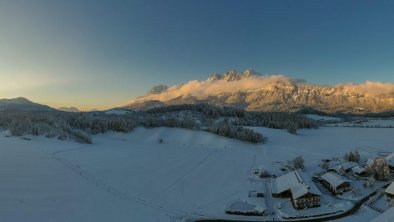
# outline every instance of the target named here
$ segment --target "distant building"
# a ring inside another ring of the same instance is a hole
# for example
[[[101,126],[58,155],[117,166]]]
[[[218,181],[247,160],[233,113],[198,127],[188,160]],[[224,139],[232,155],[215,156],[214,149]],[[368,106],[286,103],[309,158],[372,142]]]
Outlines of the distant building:
[[[298,209],[300,209],[312,207],[316,207],[320,206],[320,198],[322,194],[319,190],[307,175],[298,171],[294,171],[279,177],[272,181],[272,194],[277,197],[290,197],[292,201],[293,206]]]
[[[394,182],[392,182],[385,190],[386,195],[389,200],[393,200],[394,198]]]
[[[391,154],[385,157],[385,159],[389,167],[391,172],[394,172],[394,153],[391,153]]]
[[[337,173],[341,175],[344,175],[346,173],[350,172],[350,171],[353,167],[357,166],[357,163],[353,162],[347,162],[333,166],[328,169],[329,172],[333,172]]]
[[[364,167],[358,166],[356,166],[351,169],[351,170],[355,176],[364,177],[368,176],[367,171],[368,170]]]
[[[342,193],[347,191],[350,190],[350,181],[335,173],[329,172],[321,176],[322,184],[333,193],[336,194],[342,194]]]
[[[370,157],[367,159],[366,166],[368,167],[372,166],[372,165],[377,157]]]

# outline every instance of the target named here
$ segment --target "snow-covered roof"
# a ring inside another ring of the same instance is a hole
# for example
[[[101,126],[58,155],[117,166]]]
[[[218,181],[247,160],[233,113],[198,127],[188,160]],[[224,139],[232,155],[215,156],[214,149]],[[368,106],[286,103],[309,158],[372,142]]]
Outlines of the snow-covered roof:
[[[366,171],[366,168],[364,167],[358,166],[356,166],[352,168],[352,171],[355,173],[360,174]]]
[[[358,163],[352,162],[346,162],[342,164],[342,167],[345,169],[343,170],[348,170],[358,165],[356,164]]]
[[[257,169],[261,171],[262,170],[268,171],[267,170],[267,169],[265,165],[260,165],[260,167],[259,165]]]
[[[386,159],[386,160],[389,165],[394,167],[394,153],[392,153],[384,158]]]
[[[390,160],[394,158],[394,153],[392,153],[384,158],[387,160]]]
[[[376,158],[377,157],[369,157],[366,163],[368,166],[371,166],[374,162]]]
[[[298,171],[294,171],[279,177],[274,180],[273,179],[272,189],[272,193],[277,194],[283,193],[284,192],[290,190],[293,197],[295,199],[304,195],[308,193],[312,193],[317,195],[321,195],[321,193],[309,177],[309,176],[304,173]]]
[[[378,216],[374,219],[369,222],[394,222],[394,208],[392,207],[390,208],[383,213]]]
[[[302,179],[297,172],[298,171],[294,171],[287,174],[281,176],[273,180],[272,188],[272,192],[278,194],[282,193],[291,189],[291,187],[296,185],[300,183],[302,183]]]
[[[340,164],[329,168],[329,170],[333,170],[337,172],[339,172],[341,168],[345,171],[346,171],[358,165],[356,164],[358,163],[352,162],[347,162]]]
[[[321,180],[322,179],[326,181],[334,187],[337,187],[343,184],[344,183],[349,183],[350,181],[335,173],[334,173],[329,172],[321,176]]]
[[[392,182],[386,189],[385,191],[386,193],[394,195],[394,182]]]
[[[293,187],[291,188],[291,192],[293,199],[296,199],[305,195],[309,193],[311,193],[317,195],[322,195],[320,191],[318,189],[313,183],[314,182],[310,181],[312,183],[309,185],[305,184],[301,184]]]

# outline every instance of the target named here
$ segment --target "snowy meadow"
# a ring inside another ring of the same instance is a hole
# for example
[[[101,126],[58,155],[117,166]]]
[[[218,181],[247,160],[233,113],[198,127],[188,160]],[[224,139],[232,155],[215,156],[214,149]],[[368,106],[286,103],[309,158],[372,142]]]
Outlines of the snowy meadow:
[[[342,156],[349,151],[358,148],[367,151],[376,149],[388,151],[394,151],[392,134],[394,129],[383,128],[320,127],[319,129],[303,129],[298,131],[298,136],[281,129],[253,128],[256,132],[261,132],[269,138],[266,144],[252,144],[215,135],[207,132],[163,127],[149,129],[139,127],[128,133],[117,133],[111,132],[93,136],[93,144],[82,144],[71,141],[63,141],[42,136],[30,137],[26,140],[21,137],[9,137],[3,132],[0,137],[1,176],[3,180],[0,186],[5,192],[2,196],[3,203],[0,212],[0,221],[164,221],[182,221],[219,218],[242,219],[241,216],[226,215],[224,211],[230,204],[247,196],[249,191],[263,189],[261,182],[250,179],[252,170],[261,167],[279,174],[278,163],[288,161],[301,154],[305,160],[305,172],[312,176],[321,159],[336,156]],[[363,210],[359,213],[372,218],[378,214]]]

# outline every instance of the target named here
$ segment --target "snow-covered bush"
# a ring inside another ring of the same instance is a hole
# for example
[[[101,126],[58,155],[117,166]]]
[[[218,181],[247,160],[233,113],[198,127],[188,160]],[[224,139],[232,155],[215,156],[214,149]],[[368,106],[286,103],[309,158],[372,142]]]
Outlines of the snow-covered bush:
[[[329,167],[330,163],[329,165],[329,162],[323,161],[320,163],[320,166],[323,170],[328,171]]]
[[[374,186],[376,182],[375,178],[374,176],[370,176],[368,179],[363,185],[365,188],[370,188]]]
[[[92,140],[91,135],[84,131],[77,129],[72,129],[70,133],[73,137],[75,141],[82,143],[86,143],[91,144],[92,142]]]
[[[351,162],[358,162],[360,160],[360,156],[357,150],[353,153],[353,152],[346,153],[344,157],[345,160]]]
[[[296,157],[296,158],[292,160],[293,167],[296,169],[303,169],[304,167],[304,160],[302,156],[300,156]]]

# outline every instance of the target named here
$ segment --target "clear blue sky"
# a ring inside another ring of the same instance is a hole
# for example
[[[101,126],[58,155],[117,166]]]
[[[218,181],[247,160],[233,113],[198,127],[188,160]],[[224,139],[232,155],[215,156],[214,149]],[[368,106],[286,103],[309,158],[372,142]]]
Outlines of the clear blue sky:
[[[132,1],[108,0],[103,1],[73,0],[24,0],[0,0],[0,98],[22,96],[57,107],[74,105],[82,109],[103,108],[122,105],[133,98],[144,93],[153,85],[179,83],[194,79],[206,79],[211,72],[222,72],[232,69],[252,68],[263,74],[283,74],[296,78],[303,78],[312,83],[334,84],[344,82],[362,82],[366,80],[394,82],[394,1],[351,1],[317,0],[305,1],[257,0],[253,1],[211,0]]]

